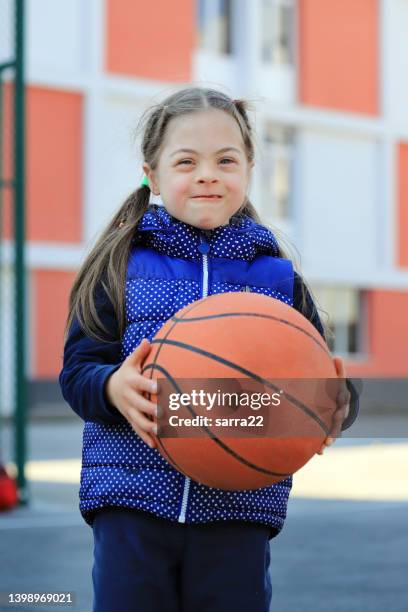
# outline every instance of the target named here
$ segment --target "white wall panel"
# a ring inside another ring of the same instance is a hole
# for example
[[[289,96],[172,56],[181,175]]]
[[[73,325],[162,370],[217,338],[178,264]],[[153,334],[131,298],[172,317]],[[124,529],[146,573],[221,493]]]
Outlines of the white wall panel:
[[[142,109],[132,100],[112,97],[101,99],[98,95],[93,98],[91,94],[86,101],[86,147],[85,164],[86,168],[84,238],[87,241],[94,238],[103,227],[128,194],[138,186],[143,175],[139,154],[138,145],[132,140]]]
[[[14,53],[14,15],[13,4],[11,0],[1,0],[0,5],[0,64],[12,60]]]
[[[383,0],[383,83],[383,98],[386,111],[392,123],[406,133],[408,132],[408,46],[408,0]]]
[[[298,195],[297,205],[301,240],[299,246],[302,258],[302,265],[316,277],[330,275],[333,279],[344,278],[345,271],[351,280],[356,275],[365,274],[369,277],[376,273],[381,259],[381,246],[378,242],[380,214],[379,175],[379,148],[375,141],[354,138],[350,135],[342,135],[320,131],[301,131],[298,142],[299,166],[297,191]]]
[[[229,57],[219,56],[198,50],[192,55],[192,68],[193,82],[199,86],[213,88],[213,87],[221,89],[230,95],[235,95],[238,79],[239,67],[236,61]]]
[[[29,74],[35,76],[39,72],[61,70],[68,73],[77,72],[83,72],[88,65],[88,43],[90,26],[89,21],[89,13],[86,2],[82,0],[29,0],[27,6],[27,57]]]

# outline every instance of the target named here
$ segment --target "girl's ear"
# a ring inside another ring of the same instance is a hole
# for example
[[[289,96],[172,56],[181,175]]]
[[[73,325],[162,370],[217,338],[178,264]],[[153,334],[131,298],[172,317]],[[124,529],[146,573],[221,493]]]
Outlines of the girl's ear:
[[[143,162],[143,168],[144,172],[147,177],[149,182],[149,186],[153,194],[157,195],[161,194],[157,184],[154,171],[151,169],[150,165],[145,162],[144,164]]]

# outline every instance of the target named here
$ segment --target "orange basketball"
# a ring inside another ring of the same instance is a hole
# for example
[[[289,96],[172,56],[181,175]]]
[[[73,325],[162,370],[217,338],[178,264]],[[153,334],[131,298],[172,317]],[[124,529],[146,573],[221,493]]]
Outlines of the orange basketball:
[[[319,449],[330,430],[336,405],[337,373],[327,345],[312,324],[295,309],[274,298],[247,292],[230,292],[201,299],[180,310],[161,328],[152,341],[152,349],[143,367],[143,373],[158,380],[157,402],[162,411],[158,419],[157,448],[176,470],[203,484],[227,490],[253,489],[273,484],[288,477],[302,467]]]

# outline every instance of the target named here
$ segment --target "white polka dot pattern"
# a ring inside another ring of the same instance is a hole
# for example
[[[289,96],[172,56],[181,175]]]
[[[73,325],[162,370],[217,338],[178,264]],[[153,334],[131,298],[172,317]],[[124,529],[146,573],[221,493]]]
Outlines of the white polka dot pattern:
[[[139,232],[135,235],[134,244],[142,244],[156,249],[165,254],[186,259],[201,260],[201,255],[198,250],[201,239],[201,234],[200,230],[174,218],[162,207],[150,206],[138,226]],[[256,223],[247,216],[236,216],[231,219],[229,225],[219,227],[208,232],[210,247],[209,254],[215,257],[222,257],[235,260],[252,260],[256,255],[264,253],[277,256],[279,252],[276,240],[272,233],[266,228]]]
[[[278,299],[288,304],[288,305],[292,305],[293,300],[289,296],[285,295],[277,290],[270,287],[257,287],[251,286],[251,292],[255,293],[259,293],[265,295]],[[214,283],[212,289],[212,294],[224,293],[234,291],[242,291],[242,285],[236,285],[228,283]]]
[[[183,496],[185,477],[173,468],[156,449],[150,449],[132,429],[126,421],[119,425],[105,425],[86,421],[83,436],[83,450],[80,495],[80,509],[85,520],[91,525],[96,510],[106,506],[119,506],[146,510],[158,516],[177,521],[180,514]],[[146,269],[142,264],[128,276],[125,293],[127,325],[122,344],[122,359],[131,354],[144,337],[151,340],[163,324],[181,308],[201,298],[201,255],[199,247],[203,239],[203,232],[170,216],[163,207],[150,206],[138,225],[132,247],[144,246],[172,260],[172,270],[165,266],[155,274],[142,272]],[[223,491],[191,481],[187,503],[185,520],[188,524],[232,520],[244,520],[266,524],[278,531],[283,527],[292,479],[289,478],[273,486],[247,491]],[[259,255],[278,256],[278,247],[273,234],[247,217],[233,217],[229,225],[220,227],[204,234],[208,247],[209,270],[220,258],[231,260],[229,267],[234,270],[234,261],[256,262]],[[292,298],[271,285],[248,284],[248,277],[244,283],[235,270],[235,282],[215,281],[209,285],[209,294],[248,290],[274,297],[292,305]],[[186,279],[176,273],[176,258],[191,262],[191,272]]]

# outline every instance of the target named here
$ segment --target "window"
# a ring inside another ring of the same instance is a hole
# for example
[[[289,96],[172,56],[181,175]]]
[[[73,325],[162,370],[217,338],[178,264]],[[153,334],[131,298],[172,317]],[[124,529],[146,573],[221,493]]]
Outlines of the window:
[[[276,64],[281,65],[294,63],[294,32],[295,28],[294,9],[294,0],[262,0],[262,49],[261,53],[262,61],[269,64]]]
[[[232,54],[232,20],[231,16],[232,12],[232,4],[233,0],[198,0],[198,45],[200,49],[215,53],[227,55]]]
[[[362,323],[365,319],[363,301],[363,293],[353,288],[343,287],[321,287],[317,288],[313,288],[313,292],[321,308],[328,313],[330,327],[334,334],[334,338],[328,341],[330,350],[336,354],[342,354],[346,355],[359,353],[363,353],[362,336]]]
[[[291,127],[275,124],[267,124],[264,136],[262,162],[262,199],[264,203],[263,207],[267,215],[272,221],[289,220],[293,219],[293,195],[292,193],[293,179],[294,135],[294,131]]]

